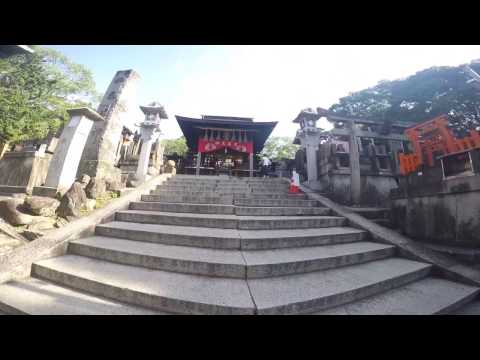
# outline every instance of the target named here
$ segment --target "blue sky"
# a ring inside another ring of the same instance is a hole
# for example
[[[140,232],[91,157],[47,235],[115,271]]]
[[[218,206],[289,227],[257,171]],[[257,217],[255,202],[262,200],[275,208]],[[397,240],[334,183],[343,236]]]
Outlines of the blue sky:
[[[455,66],[480,58],[480,46],[259,46],[212,46],[128,45],[124,46],[102,45],[44,45],[61,51],[74,61],[86,65],[93,73],[97,88],[103,94],[117,70],[133,69],[139,73],[142,79],[139,85],[137,101],[141,105],[155,100],[163,104],[169,116],[162,126],[163,138],[174,138],[182,135],[173,115],[199,116],[203,114],[240,116],[252,117],[257,121],[280,121],[272,135],[279,136],[294,136],[297,126],[291,122],[301,109],[308,107],[328,107],[350,92],[373,86],[380,80],[402,78],[428,67],[448,65]]]

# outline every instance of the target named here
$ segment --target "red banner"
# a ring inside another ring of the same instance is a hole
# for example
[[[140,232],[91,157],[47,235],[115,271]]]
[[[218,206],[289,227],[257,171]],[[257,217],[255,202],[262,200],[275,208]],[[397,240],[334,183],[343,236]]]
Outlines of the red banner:
[[[200,153],[216,151],[226,147],[241,152],[249,153],[253,153],[253,142],[242,142],[227,140],[206,140],[200,137],[198,144],[198,148]]]

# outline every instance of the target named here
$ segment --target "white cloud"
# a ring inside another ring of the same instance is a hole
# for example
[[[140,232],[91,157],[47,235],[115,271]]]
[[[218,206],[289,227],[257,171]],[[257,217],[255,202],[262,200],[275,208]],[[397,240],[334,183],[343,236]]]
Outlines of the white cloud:
[[[182,135],[174,117],[175,114],[197,117],[202,114],[245,116],[254,117],[256,121],[280,121],[272,135],[279,136],[293,136],[298,127],[291,122],[300,110],[306,107],[328,107],[350,92],[373,86],[379,81],[385,79],[391,80],[408,76],[427,67],[447,65],[458,65],[479,57],[480,50],[479,46],[224,46],[207,46],[197,59],[180,59],[171,67],[178,75],[177,86],[173,89],[165,105],[170,118],[163,126],[164,136],[170,138]]]

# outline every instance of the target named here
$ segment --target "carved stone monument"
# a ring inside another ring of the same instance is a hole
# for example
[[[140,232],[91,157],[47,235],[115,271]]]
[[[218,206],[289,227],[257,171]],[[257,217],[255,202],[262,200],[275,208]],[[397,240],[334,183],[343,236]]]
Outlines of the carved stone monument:
[[[119,184],[121,181],[121,172],[119,168],[115,167],[115,161],[118,145],[124,124],[131,120],[134,112],[138,112],[135,102],[136,88],[140,77],[134,70],[128,70],[117,72],[106,92],[102,101],[98,108],[98,113],[104,117],[105,121],[95,123],[89,136],[81,158],[80,165],[77,172],[77,177],[83,174],[87,174],[92,177],[97,177],[105,180],[109,184]]]
[[[89,135],[94,123],[103,123],[104,119],[97,113],[87,108],[67,110],[71,118],[68,124],[64,129],[61,136],[50,164],[45,185],[47,187],[55,188],[62,193],[69,189],[76,179],[76,173],[80,160],[81,156]]]

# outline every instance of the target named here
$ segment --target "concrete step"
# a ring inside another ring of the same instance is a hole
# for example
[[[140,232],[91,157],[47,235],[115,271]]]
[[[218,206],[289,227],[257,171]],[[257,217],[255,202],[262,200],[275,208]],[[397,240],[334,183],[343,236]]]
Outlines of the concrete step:
[[[238,222],[238,228],[248,230],[263,230],[286,229],[302,229],[317,228],[332,227],[345,226],[347,222],[345,218],[332,216],[263,216],[259,217],[253,216],[240,216]]]
[[[159,211],[163,212],[184,213],[207,214],[234,214],[236,208],[232,205],[206,204],[176,203],[161,202],[132,202],[129,209],[134,210]]]
[[[312,229],[256,230],[243,230],[180,226],[145,224],[139,224],[127,222],[112,222],[98,225],[95,230],[97,235],[165,244],[223,249],[246,249],[250,250],[265,249],[287,248],[347,243],[361,241],[367,239],[367,232],[353,228],[343,227],[335,227]]]
[[[210,204],[178,203],[161,202],[133,202],[129,205],[131,210],[137,210],[154,211],[180,213],[211,214],[234,214],[244,216],[292,216],[315,215],[330,215],[331,213],[330,209],[323,207],[236,207],[232,205]]]
[[[273,277],[313,272],[368,262],[387,258],[393,256],[395,250],[394,246],[368,242],[358,242],[356,243],[295,248],[268,250],[242,251],[247,267],[247,279]]]
[[[188,246],[222,249],[240,249],[240,236],[237,230],[231,229],[208,228],[202,227],[180,226],[145,224],[140,224],[128,222],[120,222],[117,221],[104,224],[97,225],[95,229],[95,235],[112,237],[140,241],[146,241],[155,243]]]
[[[171,196],[200,196],[213,198],[214,197],[232,197],[238,196],[243,197],[250,196],[253,194],[249,194],[243,191],[239,191],[223,192],[215,190],[209,191],[195,191],[194,189],[190,189],[182,191],[178,190],[159,189],[157,190],[152,190],[150,194],[152,195]]]
[[[135,241],[105,237],[94,236],[69,242],[68,253],[122,264],[167,271],[200,275],[220,277],[240,278],[244,279],[246,275],[246,265],[240,250],[211,249],[205,248],[160,244],[156,243]]]
[[[248,280],[250,290],[259,314],[298,314],[313,313],[328,308],[363,299],[407,284],[425,277],[430,273],[431,265],[399,258],[389,258],[383,260],[379,260],[366,263],[310,273],[259,279]]]
[[[274,194],[285,195],[289,194],[288,191],[288,189],[267,189],[263,190],[257,189],[252,189],[252,190],[248,192],[252,193],[255,197],[255,195],[260,194]]]
[[[317,315],[374,315],[378,314],[385,315],[424,315],[445,314],[454,311],[466,303],[471,301],[479,292],[479,288],[439,278],[428,277],[423,279],[390,291],[355,302],[318,312]]]
[[[260,230],[239,230],[241,248],[247,250],[290,248],[323,245],[350,243],[365,240],[369,234],[365,231],[347,227],[328,227],[326,228],[294,229]]]
[[[306,200],[307,196],[304,194],[299,194],[277,193],[262,193],[260,194],[235,194],[234,197],[235,200],[246,199],[291,199]]]
[[[251,188],[247,185],[224,184],[214,183],[209,184],[205,183],[186,183],[188,184],[180,183],[172,183],[166,182],[162,184],[157,186],[157,188],[166,188],[164,187],[173,188],[181,188],[179,189],[188,188],[218,188],[233,189],[248,190]]]
[[[244,181],[212,180],[176,180],[172,179],[174,180],[169,180],[165,183],[167,184],[182,185],[209,185],[234,186],[248,186],[248,183],[244,182]]]
[[[284,184],[280,185],[249,185],[248,187],[254,191],[258,192],[269,191],[288,191],[288,190],[290,186],[288,184],[282,185]]]
[[[174,180],[185,180],[183,179],[190,180],[217,180],[224,179],[224,178],[217,175],[201,175],[201,176],[185,174],[177,174],[177,175],[169,179]],[[225,179],[228,180],[228,177]]]
[[[175,213],[165,212],[159,212],[136,210],[127,210],[125,211],[119,211],[116,213],[115,220],[128,222],[154,224],[173,225],[203,227],[230,229],[236,229],[238,225],[236,215],[208,214]]]
[[[71,255],[67,255],[37,262],[32,265],[32,276],[67,286],[99,296],[134,305],[168,312],[194,314],[254,314],[254,307],[246,281],[241,279],[220,278],[185,274],[148,269],[103,261],[86,257]]]
[[[16,186],[0,185],[0,193],[5,194],[25,193],[27,192],[27,187],[25,186]]]
[[[235,207],[235,214],[241,216],[286,216],[323,215],[327,216],[331,214],[331,210],[329,208],[321,207]]]
[[[190,196],[188,197],[197,196],[208,197],[212,198],[217,197],[232,197],[232,196],[236,199],[244,199],[248,198],[265,199],[307,199],[306,194],[290,194],[286,192],[268,193],[254,193],[243,191],[228,191],[215,189],[215,190],[198,190],[193,189],[177,190],[171,190],[160,187],[159,189],[152,190],[150,194],[152,195],[171,196],[175,197],[184,196]]]
[[[234,201],[234,205],[238,206],[242,206],[253,207],[253,206],[266,207],[272,206],[273,207],[316,207],[318,204],[318,202],[314,200],[280,199],[264,199],[248,198],[246,199],[238,199]]]
[[[258,230],[319,228],[324,227],[331,227],[344,226],[346,223],[346,219],[342,217],[328,216],[247,216],[241,216],[217,214],[201,214],[160,212],[137,210],[125,210],[116,213],[116,220],[121,221],[142,223],[203,227],[231,229]]]
[[[211,192],[215,191],[216,187],[217,186],[180,186],[164,185],[160,185],[156,187],[157,192],[158,191],[174,191],[201,192]]]
[[[0,285],[0,309],[8,314],[17,315],[21,314],[40,315],[144,315],[167,314],[143,308],[129,305],[88,294],[57,285],[39,279],[29,278],[24,280],[10,282]]]
[[[214,204],[233,205],[233,196],[204,196],[201,194],[188,195],[178,194],[167,194],[159,195],[151,194],[149,195],[142,195],[141,200],[145,202],[156,202],[183,203],[206,204]]]
[[[158,244],[97,236],[76,240],[69,243],[68,252],[75,255],[79,255],[117,263],[167,271],[210,276],[240,278],[256,278],[277,276],[309,272],[377,260],[393,256],[395,247],[376,243],[363,242],[289,249],[244,251],[236,250],[223,250]]]

